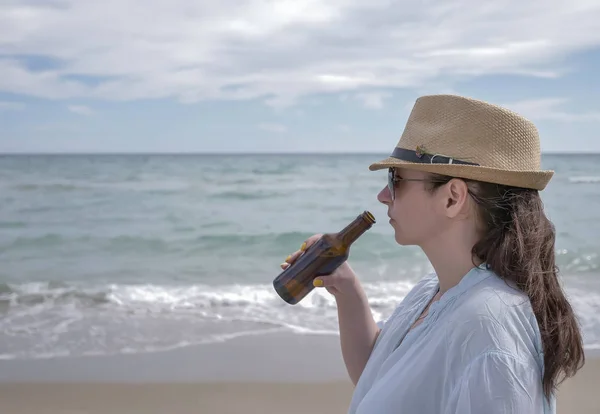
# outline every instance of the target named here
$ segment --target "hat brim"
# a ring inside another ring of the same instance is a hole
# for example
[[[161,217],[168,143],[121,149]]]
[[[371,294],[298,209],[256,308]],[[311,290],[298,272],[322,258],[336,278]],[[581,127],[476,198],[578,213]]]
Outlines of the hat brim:
[[[453,164],[417,163],[405,161],[393,157],[389,157],[369,165],[369,170],[374,171],[393,167],[433,173],[450,176],[481,181],[510,186],[540,190],[544,190],[554,174],[554,170],[526,171],[513,171],[481,166]]]

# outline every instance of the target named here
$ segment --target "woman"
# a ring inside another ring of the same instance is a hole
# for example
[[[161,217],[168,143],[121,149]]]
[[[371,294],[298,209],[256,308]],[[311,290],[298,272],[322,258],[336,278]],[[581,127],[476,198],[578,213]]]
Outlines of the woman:
[[[563,378],[574,375],[584,362],[582,339],[574,313],[560,286],[555,265],[555,232],[552,224],[545,215],[539,193],[551,179],[554,171],[542,171],[539,138],[535,125],[514,112],[484,102],[457,96],[423,96],[416,101],[401,138],[391,156],[370,166],[370,170],[389,169],[388,184],[378,195],[378,200],[386,205],[397,243],[401,245],[417,245],[424,251],[435,270],[414,287],[385,322],[375,323],[359,280],[347,262],[332,274],[314,279],[314,286],[326,288],[335,297],[338,309],[342,353],[351,380],[356,385],[349,412],[358,414],[413,413],[555,413],[555,389]],[[315,234],[281,265],[284,269],[320,236]]]

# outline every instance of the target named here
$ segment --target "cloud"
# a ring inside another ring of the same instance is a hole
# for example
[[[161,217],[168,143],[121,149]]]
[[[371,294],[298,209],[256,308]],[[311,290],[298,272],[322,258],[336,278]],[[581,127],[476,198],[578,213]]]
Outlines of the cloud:
[[[82,105],[69,105],[68,108],[69,111],[74,113],[80,115],[88,116],[93,114],[94,112],[92,109],[86,106]]]
[[[95,1],[91,0],[56,0],[51,2],[13,0],[0,5],[0,91],[53,99],[78,98],[96,98],[108,100],[175,99],[184,102],[212,99],[261,99],[273,106],[288,106],[300,97],[316,93],[339,92],[368,93],[386,88],[420,88],[432,82],[491,74],[513,74],[538,77],[559,77],[566,69],[563,58],[569,54],[599,46],[600,3],[594,0],[549,0],[482,2],[475,0],[416,2],[408,3],[397,0],[333,0],[326,2],[315,0],[224,0],[220,1],[162,0]],[[367,105],[377,106],[384,101],[366,99]]]
[[[283,133],[287,132],[287,128],[285,125],[272,123],[262,123],[257,126],[261,129],[270,132],[279,133]]]
[[[391,97],[391,93],[383,92],[372,92],[368,93],[360,93],[356,95],[357,99],[361,100],[366,108],[375,109],[379,109],[383,108],[384,104],[384,100]]]
[[[4,101],[0,101],[0,111],[7,110],[5,111],[12,110],[21,110],[25,108],[25,104],[18,102]]]
[[[574,113],[568,112],[561,108],[568,100],[561,98],[545,98],[543,99],[533,99],[504,104],[503,106],[521,114],[524,116],[533,120],[549,120],[567,122],[600,121],[600,112],[592,112]]]

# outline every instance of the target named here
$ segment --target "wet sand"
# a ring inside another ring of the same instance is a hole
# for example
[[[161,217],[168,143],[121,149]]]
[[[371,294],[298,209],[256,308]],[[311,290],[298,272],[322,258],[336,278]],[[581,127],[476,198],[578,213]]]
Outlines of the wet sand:
[[[346,413],[352,392],[352,385],[347,378],[339,350],[338,338],[331,336],[309,336],[273,335],[268,338],[264,336],[240,338],[227,342],[151,354],[71,358],[28,361],[0,361],[0,406],[3,414],[90,414],[227,413]],[[578,375],[561,386],[558,397],[558,413],[600,414],[600,360],[593,354]]]

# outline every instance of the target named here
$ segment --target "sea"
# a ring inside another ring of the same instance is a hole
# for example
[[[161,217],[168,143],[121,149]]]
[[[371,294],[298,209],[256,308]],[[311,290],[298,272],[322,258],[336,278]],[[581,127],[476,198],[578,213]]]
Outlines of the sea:
[[[259,336],[281,331],[293,335],[338,335],[337,314],[334,298],[323,289],[315,289],[298,305],[289,305],[276,295],[271,282],[281,272],[280,263],[314,233],[337,232],[367,209],[378,222],[353,245],[349,260],[362,282],[375,318],[386,318],[420,278],[433,269],[419,248],[397,246],[386,216],[387,209],[375,197],[386,184],[386,171],[369,172],[368,165],[388,154],[265,154],[261,155],[167,154],[99,154],[95,155],[0,155],[0,359],[33,359],[71,356],[146,353],[227,341],[242,336]],[[542,195],[547,213],[557,228],[556,254],[562,283],[581,322],[586,349],[600,349],[600,154],[545,154],[542,167],[555,170],[555,176]]]

